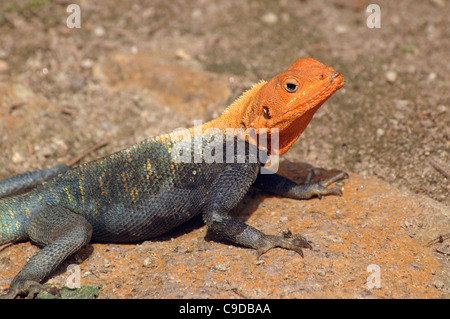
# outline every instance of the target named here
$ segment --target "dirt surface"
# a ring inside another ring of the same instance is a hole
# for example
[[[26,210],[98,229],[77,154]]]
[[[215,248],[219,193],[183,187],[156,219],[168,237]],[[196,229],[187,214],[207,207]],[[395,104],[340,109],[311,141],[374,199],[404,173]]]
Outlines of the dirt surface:
[[[47,282],[60,288],[70,282],[74,273],[68,269],[71,265],[78,267],[81,285],[102,285],[98,298],[344,298],[447,298],[450,294],[450,278],[448,256],[450,252],[448,241],[427,245],[439,234],[450,233],[450,215],[447,208],[424,196],[412,196],[412,192],[399,190],[373,177],[365,178],[352,174],[350,180],[340,184],[345,190],[343,197],[329,197],[304,201],[297,201],[252,191],[233,212],[233,216],[270,234],[275,234],[290,231],[294,234],[301,234],[309,240],[313,248],[304,252],[304,259],[294,252],[274,248],[257,260],[255,251],[231,244],[208,232],[200,217],[160,238],[130,245],[106,244],[93,244],[81,250],[62,264]],[[39,250],[28,242],[8,247],[0,253],[0,265],[2,272],[0,287],[5,288],[29,258]],[[309,165],[286,163],[282,172],[300,182]]]
[[[286,68],[298,57],[311,56],[343,73],[346,83],[318,112],[301,138],[285,156],[289,176],[295,176],[299,168],[292,163],[304,162],[317,167],[340,169],[354,173],[346,186],[344,197],[299,202],[253,193],[244,202],[237,216],[271,234],[287,227],[313,241],[314,249],[305,253],[305,259],[281,250],[270,252],[260,264],[251,250],[203,239],[207,230],[199,221],[165,238],[136,245],[94,245],[80,253],[74,261],[83,260],[83,284],[102,282],[104,288],[100,298],[136,297],[271,297],[275,298],[310,297],[449,297],[449,241],[426,247],[432,238],[449,233],[450,187],[450,46],[448,14],[450,5],[449,1],[379,1],[381,12],[381,28],[369,29],[366,24],[366,1],[160,1],[4,1],[0,4],[0,178],[69,161],[90,147],[106,140],[107,146],[88,155],[83,161],[91,160],[131,145],[149,136],[192,125],[194,120],[208,120],[216,116],[244,90],[260,79],[267,79]],[[0,288],[4,288],[37,248],[25,242],[0,252],[0,265],[3,269]],[[382,289],[367,289],[368,264],[378,264],[382,271]],[[71,2],[81,6],[81,28],[68,29],[66,7]],[[64,273],[50,279],[63,285]]]

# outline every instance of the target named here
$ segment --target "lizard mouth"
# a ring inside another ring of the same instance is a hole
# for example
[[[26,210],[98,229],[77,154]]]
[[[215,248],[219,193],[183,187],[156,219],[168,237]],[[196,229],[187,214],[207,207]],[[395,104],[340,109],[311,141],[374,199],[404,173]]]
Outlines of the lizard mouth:
[[[331,81],[329,82],[333,83],[336,89],[335,90],[341,89],[344,84],[344,79],[341,73],[335,71],[333,75],[331,77]]]
[[[312,109],[320,107],[332,94],[344,86],[344,79],[341,73],[333,70],[333,73],[330,78],[328,85],[311,99],[321,102],[317,103],[313,103],[308,109],[308,111]]]

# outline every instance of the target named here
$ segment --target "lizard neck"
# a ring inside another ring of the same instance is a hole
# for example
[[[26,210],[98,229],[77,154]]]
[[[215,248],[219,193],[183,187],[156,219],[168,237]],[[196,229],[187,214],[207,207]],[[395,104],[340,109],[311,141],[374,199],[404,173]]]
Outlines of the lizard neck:
[[[268,83],[265,81],[260,81],[259,83],[255,84],[225,109],[223,113],[219,117],[200,125],[195,126],[179,131],[157,136],[158,140],[165,141],[181,136],[185,136],[186,132],[190,136],[194,136],[203,134],[208,130],[220,130],[224,134],[231,134],[236,136],[240,127],[245,131],[250,124],[245,122],[249,120],[245,118],[253,111],[255,98],[257,95],[261,87]],[[256,140],[251,142],[256,143]]]
[[[266,81],[261,81],[258,83],[253,85],[250,89],[245,92],[229,106],[225,110],[219,117],[203,124],[202,127],[203,130],[210,129],[212,128],[221,130],[224,133],[226,133],[226,129],[236,129],[241,128],[245,129],[248,127],[248,123],[246,123],[246,114],[250,113],[253,109],[254,99],[261,87],[267,83]],[[194,127],[190,129],[194,129]]]

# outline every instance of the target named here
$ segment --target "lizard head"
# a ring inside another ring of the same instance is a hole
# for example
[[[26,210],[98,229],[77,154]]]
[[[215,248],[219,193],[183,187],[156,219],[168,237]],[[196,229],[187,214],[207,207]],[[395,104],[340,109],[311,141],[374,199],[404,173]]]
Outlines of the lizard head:
[[[270,135],[270,130],[275,128],[279,130],[279,151],[274,151],[280,155],[284,154],[300,136],[318,109],[332,94],[343,86],[344,82],[342,75],[334,70],[332,67],[328,67],[312,58],[301,58],[292,64],[289,68],[261,86],[254,96],[251,105],[250,111],[245,114],[242,119],[243,126],[253,128],[257,131],[263,128],[267,129]]]

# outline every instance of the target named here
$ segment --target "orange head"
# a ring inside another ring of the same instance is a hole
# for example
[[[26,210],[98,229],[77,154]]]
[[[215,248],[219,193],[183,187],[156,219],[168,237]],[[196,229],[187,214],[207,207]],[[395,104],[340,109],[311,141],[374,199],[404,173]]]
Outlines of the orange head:
[[[247,112],[242,114],[241,123],[247,128],[251,127],[257,130],[263,128],[270,130],[275,128],[279,129],[279,155],[285,153],[299,137],[309,123],[317,109],[336,91],[342,87],[344,82],[342,75],[331,67],[328,67],[312,58],[300,58],[285,71],[277,75],[273,79],[261,86],[247,105]]]

